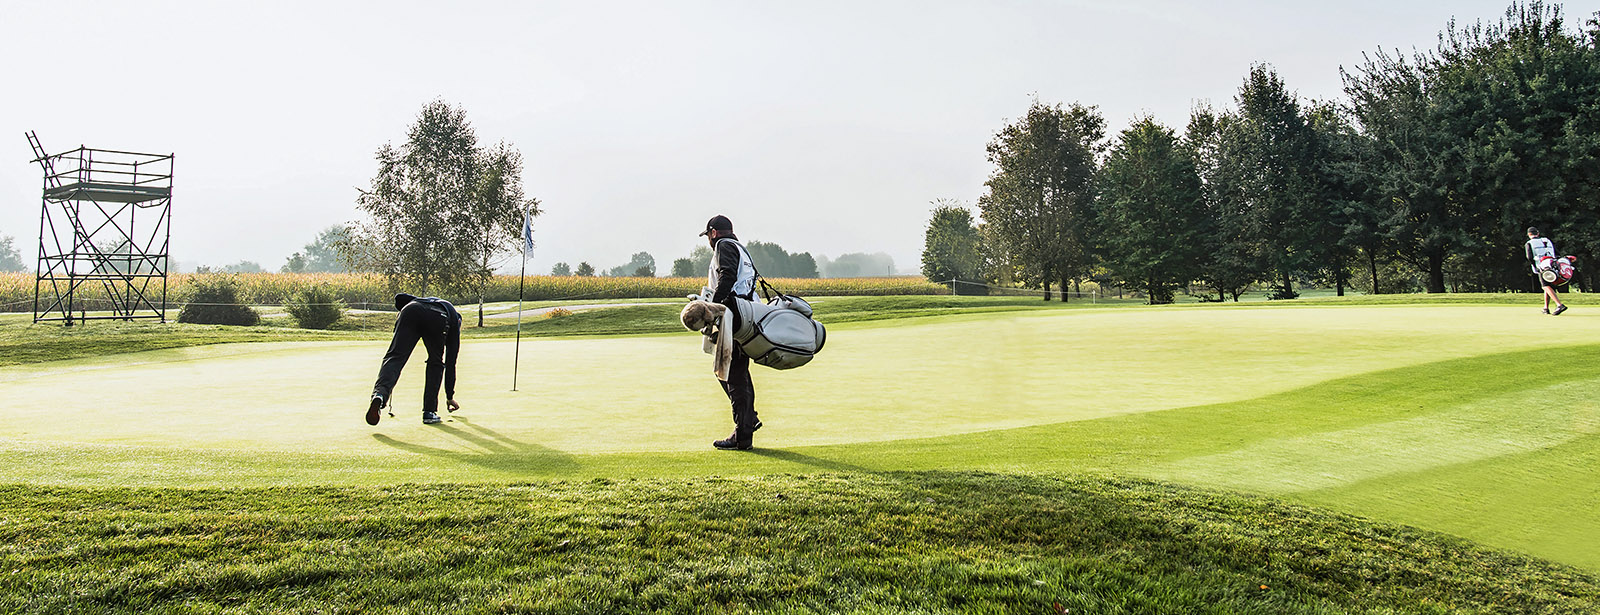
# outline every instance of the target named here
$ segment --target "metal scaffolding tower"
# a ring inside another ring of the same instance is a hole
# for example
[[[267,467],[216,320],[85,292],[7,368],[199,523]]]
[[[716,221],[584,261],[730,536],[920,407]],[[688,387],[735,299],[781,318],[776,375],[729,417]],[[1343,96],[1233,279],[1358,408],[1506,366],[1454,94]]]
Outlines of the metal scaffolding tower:
[[[44,175],[42,207],[33,322],[62,321],[69,327],[76,321],[103,319],[157,319],[165,323],[169,259],[171,189],[174,156],[82,148],[52,155],[46,153],[34,132],[25,134]]]

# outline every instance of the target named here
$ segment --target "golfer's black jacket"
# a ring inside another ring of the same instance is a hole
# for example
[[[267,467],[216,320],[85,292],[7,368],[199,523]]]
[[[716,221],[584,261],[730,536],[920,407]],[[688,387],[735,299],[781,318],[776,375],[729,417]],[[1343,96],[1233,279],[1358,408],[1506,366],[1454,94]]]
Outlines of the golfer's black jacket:
[[[463,318],[455,307],[448,301],[434,297],[414,298],[412,302],[421,304],[432,310],[440,313],[446,316],[447,327],[445,333],[445,364],[444,387],[447,399],[453,399],[455,389],[457,356],[459,352]]]

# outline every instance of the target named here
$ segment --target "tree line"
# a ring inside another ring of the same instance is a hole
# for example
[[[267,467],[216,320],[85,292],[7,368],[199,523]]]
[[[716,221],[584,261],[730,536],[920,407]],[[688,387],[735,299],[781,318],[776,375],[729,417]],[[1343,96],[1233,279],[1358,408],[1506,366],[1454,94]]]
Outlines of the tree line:
[[[1600,253],[1600,19],[1569,28],[1559,5],[1513,3],[1500,21],[1462,26],[1450,21],[1435,48],[1407,54],[1378,50],[1342,72],[1344,101],[1303,101],[1266,63],[1252,66],[1229,109],[1197,106],[1181,132],[1144,116],[1109,140],[1103,118],[1094,106],[1033,103],[1024,116],[1002,128],[986,147],[993,171],[977,204],[978,220],[962,204],[937,200],[924,237],[923,272],[930,280],[966,280],[1050,290],[1092,280],[1140,289],[1155,303],[1171,302],[1179,291],[1216,301],[1236,299],[1251,285],[1266,284],[1277,299],[1297,296],[1297,283],[1373,292],[1496,292],[1533,289],[1521,248],[1526,226],[1539,227],[1582,266]],[[1593,276],[1580,276],[1580,287],[1591,292]]]

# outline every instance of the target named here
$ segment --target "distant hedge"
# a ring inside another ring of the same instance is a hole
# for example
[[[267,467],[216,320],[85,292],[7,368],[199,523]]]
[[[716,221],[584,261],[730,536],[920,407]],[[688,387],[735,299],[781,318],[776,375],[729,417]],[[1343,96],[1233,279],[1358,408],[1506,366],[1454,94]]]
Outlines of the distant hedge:
[[[392,310],[393,292],[382,277],[374,274],[328,273],[251,273],[233,275],[237,302],[253,305],[285,305],[311,286],[323,286],[332,297],[355,309]],[[639,298],[679,298],[699,291],[706,283],[703,277],[619,277],[527,276],[524,298],[531,301]],[[874,278],[786,278],[769,280],[781,290],[805,296],[854,295],[917,295],[950,294],[949,288],[918,277],[882,277]],[[32,310],[35,274],[25,273],[0,273],[0,311],[25,312]],[[169,276],[168,303],[174,307],[196,300],[196,280],[219,274],[176,274]],[[485,301],[493,302],[517,300],[518,276],[495,276],[485,291]],[[88,310],[108,309],[101,290],[84,286],[74,304]],[[466,296],[445,294],[445,298],[460,304],[476,303],[479,299],[475,293]],[[160,296],[158,280],[153,287],[155,298]]]

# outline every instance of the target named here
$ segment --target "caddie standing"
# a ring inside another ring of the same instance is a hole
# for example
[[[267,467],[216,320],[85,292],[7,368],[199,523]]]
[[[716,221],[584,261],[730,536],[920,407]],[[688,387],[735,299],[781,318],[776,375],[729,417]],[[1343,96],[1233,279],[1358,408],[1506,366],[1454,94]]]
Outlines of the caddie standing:
[[[708,287],[713,293],[707,300],[729,307],[737,323],[738,307],[735,298],[754,300],[756,284],[754,266],[747,251],[737,239],[730,219],[720,214],[711,218],[700,235],[707,237],[713,252],[708,274]],[[754,407],[755,394],[750,374],[750,359],[736,343],[732,350],[732,360],[725,381],[720,383],[729,399],[735,426],[734,433],[727,438],[713,442],[715,448],[725,450],[747,450],[752,448],[752,434],[762,426]]]

